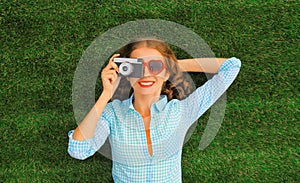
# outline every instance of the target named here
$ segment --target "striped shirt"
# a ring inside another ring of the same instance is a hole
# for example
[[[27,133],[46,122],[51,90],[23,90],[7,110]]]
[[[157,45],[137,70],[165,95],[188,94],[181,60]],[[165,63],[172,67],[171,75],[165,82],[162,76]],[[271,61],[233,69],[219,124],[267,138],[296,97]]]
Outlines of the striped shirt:
[[[115,100],[107,104],[100,118],[95,131],[94,137],[83,141],[77,141],[72,138],[73,130],[69,132],[69,142],[68,151],[71,156],[78,159],[85,159],[93,155],[104,143],[108,136],[112,151],[112,158],[113,162],[112,175],[115,182],[128,182],[132,183],[139,182],[170,182],[174,183],[181,182],[181,160],[182,148],[185,135],[190,126],[206,111],[210,108],[232,83],[238,74],[241,66],[240,60],[234,57],[227,60],[221,65],[217,74],[183,100],[179,100],[175,99],[168,101],[166,96],[161,96],[159,101],[155,103],[151,106],[151,114],[150,133],[153,155],[149,154],[145,129],[142,116],[134,109],[132,101],[133,95],[128,99],[123,101]]]

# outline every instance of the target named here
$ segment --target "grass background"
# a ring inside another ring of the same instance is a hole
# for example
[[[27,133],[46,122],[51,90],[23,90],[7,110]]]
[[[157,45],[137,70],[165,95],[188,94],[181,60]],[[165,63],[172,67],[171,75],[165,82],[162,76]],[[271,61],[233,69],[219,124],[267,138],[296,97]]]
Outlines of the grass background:
[[[195,1],[187,0],[179,2],[172,0],[151,2],[143,1],[85,1],[75,0],[66,2],[40,1],[9,1],[5,0],[0,2],[0,30],[1,46],[0,63],[1,84],[0,163],[0,182],[111,182],[111,162],[97,153],[92,157],[84,161],[73,160],[67,153],[67,132],[77,126],[74,118],[72,104],[72,81],[77,64],[84,51],[94,39],[115,26],[138,19],[160,19],[172,21],[188,27],[203,38],[218,57],[239,57],[243,63],[241,72],[227,93],[227,102],[226,115],[219,133],[211,145],[203,151],[197,149],[208,115],[205,114],[190,141],[184,146],[182,164],[183,182],[300,182],[299,151],[299,49],[300,1],[285,0],[269,1],[243,0],[225,1],[213,0]]]

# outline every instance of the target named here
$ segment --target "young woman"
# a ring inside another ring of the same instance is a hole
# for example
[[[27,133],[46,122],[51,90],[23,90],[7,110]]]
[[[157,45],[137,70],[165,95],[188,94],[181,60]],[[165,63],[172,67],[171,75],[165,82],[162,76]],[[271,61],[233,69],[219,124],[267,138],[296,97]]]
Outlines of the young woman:
[[[152,39],[141,39],[130,43],[119,50],[110,60],[108,64],[102,71],[102,80],[103,90],[95,105],[76,129],[69,132],[69,144],[68,151],[71,156],[78,159],[85,159],[94,154],[103,144],[108,136],[111,147],[113,164],[112,175],[115,182],[181,182],[181,159],[182,147],[185,135],[191,125],[222,95],[235,79],[240,69],[241,63],[237,58],[219,59],[220,68],[210,67],[206,60],[202,61],[209,66],[205,68],[209,72],[216,72],[215,76],[193,92],[193,87],[180,68],[186,69],[183,63],[194,63],[189,60],[179,63],[170,47],[163,41]],[[119,68],[112,60],[117,57],[143,58],[144,74],[143,78],[119,77]],[[201,71],[200,66],[194,65],[192,70]],[[118,89],[114,89],[119,82]],[[117,99],[110,101],[112,97]]]

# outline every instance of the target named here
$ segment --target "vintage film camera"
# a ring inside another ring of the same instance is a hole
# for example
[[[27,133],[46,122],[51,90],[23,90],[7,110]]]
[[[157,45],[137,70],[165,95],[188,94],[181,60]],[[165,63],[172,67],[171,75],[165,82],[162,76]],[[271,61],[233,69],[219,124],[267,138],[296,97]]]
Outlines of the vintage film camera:
[[[119,69],[119,73],[124,76],[126,77],[137,78],[142,78],[144,74],[144,72],[143,59],[139,58],[114,58],[113,61],[118,65]]]

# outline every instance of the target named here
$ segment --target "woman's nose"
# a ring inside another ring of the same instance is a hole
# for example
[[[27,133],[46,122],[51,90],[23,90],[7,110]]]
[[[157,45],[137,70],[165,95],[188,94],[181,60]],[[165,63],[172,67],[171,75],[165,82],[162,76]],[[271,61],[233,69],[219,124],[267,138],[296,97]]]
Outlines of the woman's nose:
[[[149,76],[151,76],[151,72],[149,70],[147,66],[144,66],[144,77]]]

